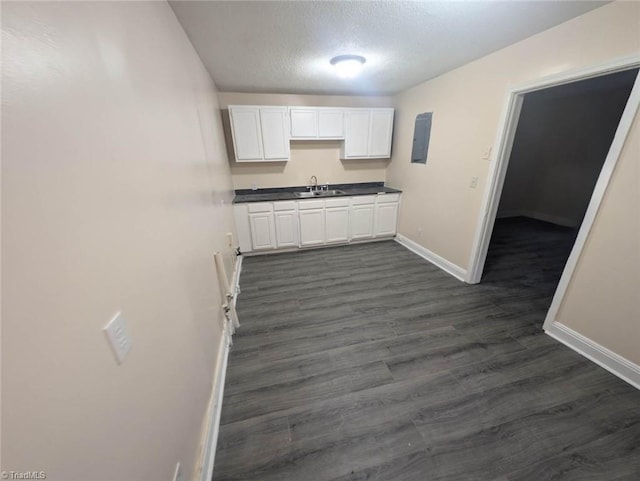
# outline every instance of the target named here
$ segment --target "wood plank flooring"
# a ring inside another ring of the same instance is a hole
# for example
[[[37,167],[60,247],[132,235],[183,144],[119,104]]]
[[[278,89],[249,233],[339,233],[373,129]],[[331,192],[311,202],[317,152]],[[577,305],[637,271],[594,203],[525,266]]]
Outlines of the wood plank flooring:
[[[541,326],[575,233],[570,230],[519,218],[497,223],[482,283],[474,286],[463,284],[392,241],[248,258],[244,260],[238,309],[242,326],[236,335],[229,362],[214,475],[215,481],[354,481],[367,480],[421,481],[452,480],[494,481],[591,480],[640,480],[640,392],[542,333]]]

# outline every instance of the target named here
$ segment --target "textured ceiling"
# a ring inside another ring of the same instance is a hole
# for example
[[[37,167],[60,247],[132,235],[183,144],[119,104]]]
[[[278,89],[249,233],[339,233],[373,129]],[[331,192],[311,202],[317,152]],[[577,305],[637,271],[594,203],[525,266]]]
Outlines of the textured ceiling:
[[[607,3],[590,1],[479,1],[471,2],[447,1],[342,1],[174,1],[170,3],[220,91],[326,94],[392,94],[429,79]],[[329,61],[332,57],[343,54],[359,54],[367,58],[364,70],[358,78],[349,80],[337,78]]]

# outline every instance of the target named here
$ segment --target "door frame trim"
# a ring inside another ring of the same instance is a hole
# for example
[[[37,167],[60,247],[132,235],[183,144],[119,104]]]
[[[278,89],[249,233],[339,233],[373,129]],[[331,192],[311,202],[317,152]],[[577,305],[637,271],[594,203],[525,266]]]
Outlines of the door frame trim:
[[[524,96],[527,93],[568,83],[640,67],[640,55],[631,55],[585,68],[571,70],[537,80],[511,89],[507,96],[499,124],[498,133],[494,145],[498,146],[495,162],[491,165],[488,176],[488,183],[484,193],[473,243],[466,281],[473,284],[480,282],[493,229]],[[597,182],[573,247],[564,269],[545,320],[544,329],[551,328],[560,307],[593,224],[636,114],[640,105],[640,73],[634,84]]]

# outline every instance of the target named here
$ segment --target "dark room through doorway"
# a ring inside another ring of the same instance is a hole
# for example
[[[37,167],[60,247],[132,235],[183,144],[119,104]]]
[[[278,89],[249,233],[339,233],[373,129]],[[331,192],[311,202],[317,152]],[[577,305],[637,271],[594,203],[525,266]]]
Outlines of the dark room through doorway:
[[[636,68],[540,90],[525,94],[519,118],[481,282],[507,288],[504,301],[505,310],[524,317],[537,326],[541,327],[573,245],[638,73]],[[519,296],[526,292],[526,302],[509,303],[509,293]]]

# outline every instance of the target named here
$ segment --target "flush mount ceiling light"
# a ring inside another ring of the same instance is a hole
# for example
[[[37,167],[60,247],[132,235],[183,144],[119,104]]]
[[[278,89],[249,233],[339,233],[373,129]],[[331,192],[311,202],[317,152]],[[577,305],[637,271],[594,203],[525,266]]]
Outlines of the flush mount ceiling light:
[[[345,78],[353,78],[360,72],[366,60],[364,57],[356,55],[340,55],[331,59],[330,62],[336,69],[339,76]]]

